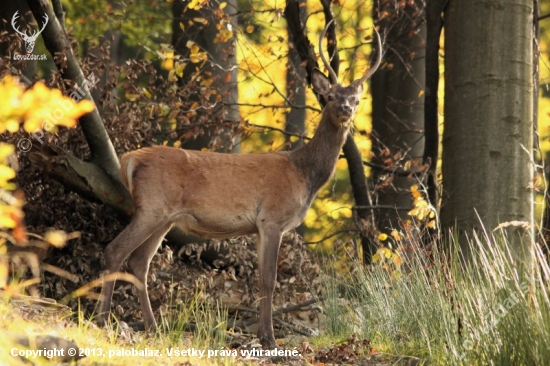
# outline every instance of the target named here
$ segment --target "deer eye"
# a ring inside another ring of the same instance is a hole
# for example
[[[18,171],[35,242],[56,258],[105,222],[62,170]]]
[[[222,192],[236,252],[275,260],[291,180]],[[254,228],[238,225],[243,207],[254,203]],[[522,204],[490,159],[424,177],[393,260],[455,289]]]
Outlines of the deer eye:
[[[355,103],[355,105],[359,105],[360,101],[358,100],[356,100]]]
[[[330,93],[327,97],[328,101],[333,101],[334,100],[334,96],[331,94]]]

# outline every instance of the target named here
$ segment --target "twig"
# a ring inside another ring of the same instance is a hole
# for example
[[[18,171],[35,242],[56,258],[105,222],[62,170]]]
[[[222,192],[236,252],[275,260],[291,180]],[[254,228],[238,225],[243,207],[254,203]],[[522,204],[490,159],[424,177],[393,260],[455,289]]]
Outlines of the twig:
[[[282,320],[276,317],[273,317],[273,320],[282,325],[285,327],[289,328],[289,329],[298,334],[306,336],[310,336],[313,335],[309,332],[303,331],[297,328],[289,323],[285,322]]]
[[[290,136],[297,137],[303,140],[311,140],[311,138],[306,136],[302,134],[297,134],[290,132],[287,131],[280,128],[270,126],[255,124],[247,122],[247,125],[250,126],[279,132],[287,136]]]
[[[231,312],[237,312],[239,311],[244,312],[248,312],[256,314],[259,314],[259,311],[255,309],[244,307],[239,306],[235,307],[232,307],[228,308],[228,311]]]
[[[322,242],[340,234],[344,233],[355,232],[360,232],[360,230],[358,229],[347,229],[343,230],[339,230],[327,236],[326,236],[319,240],[314,242],[305,242],[302,244],[308,245],[312,245],[322,243]]]
[[[305,307],[324,300],[323,296],[318,298],[313,298],[304,302],[287,307],[279,309],[273,312],[273,315],[287,313],[298,310]],[[235,307],[231,307],[227,310],[233,312],[239,311],[248,312],[256,314],[260,314],[258,310],[246,307],[239,306]]]
[[[373,205],[371,206],[355,206],[351,209],[353,210],[362,209],[391,209],[403,211],[407,210],[407,211],[411,209],[410,207],[402,207],[391,205]]]
[[[298,310],[318,302],[324,301],[324,297],[319,297],[317,298],[313,298],[304,302],[284,308],[282,308],[273,312],[273,320],[299,334],[308,336],[311,335],[310,333],[303,331],[284,321],[275,316],[279,314],[287,313]],[[254,324],[260,320],[256,317],[253,318],[236,322],[230,327],[227,328],[244,328],[250,325]],[[232,307],[227,310],[232,311],[238,311],[249,312],[255,314],[259,314],[258,310],[245,307]]]
[[[381,171],[385,171],[389,174],[400,176],[415,176],[422,173],[409,170],[401,170],[395,169],[391,170],[386,166],[377,164],[363,160],[362,161],[363,165],[368,166],[373,169]],[[279,132],[287,136],[297,137],[304,140],[311,140],[311,137],[308,137],[301,134],[296,134],[277,127],[256,124],[247,122],[248,126]],[[340,155],[339,158],[345,158],[345,155]]]
[[[324,297],[319,297],[317,298],[313,298],[304,302],[284,308],[282,308],[274,312],[273,315],[281,314],[282,313],[286,313],[294,311],[299,310],[304,307],[311,305],[315,303],[324,301]]]
[[[305,109],[320,113],[322,112],[321,109],[312,106],[304,105],[296,105],[291,103],[277,104],[270,104],[254,103],[238,102],[234,103],[224,102],[224,106],[238,106],[255,107],[263,109],[292,109],[290,108],[299,109]]]

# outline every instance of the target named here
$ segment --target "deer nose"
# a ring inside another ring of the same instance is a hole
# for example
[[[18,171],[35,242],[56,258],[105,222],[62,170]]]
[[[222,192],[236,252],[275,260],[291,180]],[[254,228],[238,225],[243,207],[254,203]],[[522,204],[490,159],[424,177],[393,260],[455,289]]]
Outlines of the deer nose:
[[[351,107],[346,105],[343,105],[339,107],[338,111],[340,115],[344,115],[349,116],[352,114],[352,109]]]

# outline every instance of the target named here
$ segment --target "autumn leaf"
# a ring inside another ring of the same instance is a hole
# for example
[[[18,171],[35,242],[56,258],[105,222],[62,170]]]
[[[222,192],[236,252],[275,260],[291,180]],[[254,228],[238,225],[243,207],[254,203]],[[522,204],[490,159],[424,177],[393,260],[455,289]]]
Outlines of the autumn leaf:
[[[403,261],[402,257],[395,253],[392,257],[392,261],[394,265],[398,267],[402,265],[404,261]]]
[[[382,233],[378,235],[378,240],[383,241],[385,241],[388,237],[388,235],[384,233]]]
[[[396,241],[400,241],[402,238],[402,237],[398,231],[397,230],[393,230],[390,234]]]
[[[0,165],[0,187],[1,187],[5,186],[8,182],[9,180],[14,179],[16,175],[15,171],[11,168],[5,165]]]
[[[185,63],[181,62],[176,62],[175,69],[175,74],[180,78],[184,77],[183,76],[184,69],[186,65]]]
[[[57,248],[60,248],[64,246],[66,242],[67,238],[66,234],[64,231],[58,230],[53,230],[45,233],[44,237],[44,241],[45,241],[50,244]]]
[[[131,93],[127,93],[126,92],[125,97],[128,101],[132,101],[133,102],[139,99],[140,95],[139,94]]]

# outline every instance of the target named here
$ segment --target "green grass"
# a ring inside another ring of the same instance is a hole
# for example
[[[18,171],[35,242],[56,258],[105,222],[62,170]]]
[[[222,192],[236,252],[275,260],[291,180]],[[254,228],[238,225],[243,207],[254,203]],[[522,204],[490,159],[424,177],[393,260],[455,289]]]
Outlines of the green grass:
[[[5,302],[0,302],[0,333],[51,335],[74,340],[89,356],[79,361],[78,365],[150,365],[154,366],[183,364],[187,361],[194,365],[223,365],[238,364],[245,365],[244,361],[231,357],[208,355],[208,350],[220,350],[226,348],[225,329],[227,322],[227,314],[218,303],[212,301],[198,292],[189,303],[174,304],[162,319],[161,332],[149,336],[142,332],[121,332],[121,325],[115,322],[110,330],[98,329],[83,317],[78,316],[76,321],[61,318],[36,316],[28,317],[21,314]],[[21,360],[8,356],[13,348],[24,349],[24,347],[0,341],[0,364],[17,365],[27,364]],[[142,357],[122,354],[122,350],[131,351],[132,349],[137,351],[146,349],[159,351],[162,356],[149,355]],[[39,358],[30,360],[39,365],[55,364]],[[190,322],[197,325],[194,331],[186,331]],[[188,355],[184,354],[188,349],[197,352]],[[198,351],[204,351],[203,355],[199,355]]]
[[[472,259],[467,266],[461,264],[456,253],[448,257],[434,247],[431,260],[427,262],[425,253],[415,253],[400,269],[403,275],[395,276],[396,267],[391,263],[385,269],[379,264],[366,268],[357,263],[354,272],[344,280],[342,276],[328,275],[325,281],[325,297],[326,331],[335,340],[348,336],[352,332],[372,341],[378,350],[394,354],[418,357],[436,364],[492,365],[550,365],[550,303],[548,295],[550,268],[541,253],[537,251],[534,278],[522,273],[511,257],[509,245],[506,240],[475,236],[469,241]]]

